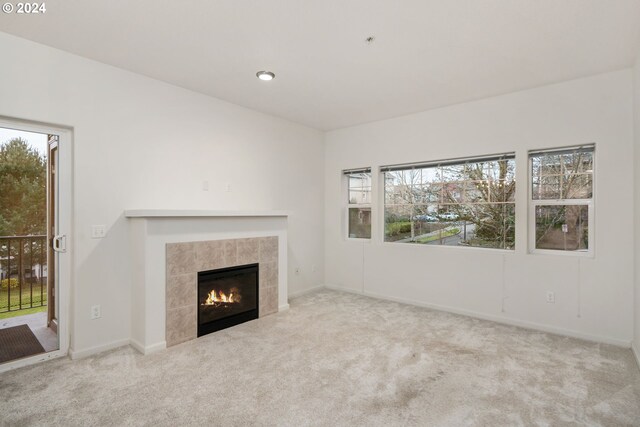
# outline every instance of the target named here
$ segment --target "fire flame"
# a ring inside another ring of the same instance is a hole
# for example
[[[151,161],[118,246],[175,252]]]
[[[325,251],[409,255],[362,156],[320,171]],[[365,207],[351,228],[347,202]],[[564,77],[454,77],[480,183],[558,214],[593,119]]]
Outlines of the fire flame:
[[[239,301],[232,291],[227,295],[222,291],[211,290],[204,304],[207,305],[216,305],[216,303],[235,303]]]

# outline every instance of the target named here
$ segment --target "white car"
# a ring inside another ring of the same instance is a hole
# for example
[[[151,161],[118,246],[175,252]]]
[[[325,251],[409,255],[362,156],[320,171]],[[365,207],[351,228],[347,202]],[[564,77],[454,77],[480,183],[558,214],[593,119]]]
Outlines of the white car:
[[[435,216],[427,214],[422,214],[424,215],[418,215],[413,218],[416,220],[430,222],[434,222],[438,221],[438,217],[437,219]]]
[[[446,212],[438,215],[441,220],[452,221],[454,221],[458,219],[459,217],[456,213],[450,212]]]

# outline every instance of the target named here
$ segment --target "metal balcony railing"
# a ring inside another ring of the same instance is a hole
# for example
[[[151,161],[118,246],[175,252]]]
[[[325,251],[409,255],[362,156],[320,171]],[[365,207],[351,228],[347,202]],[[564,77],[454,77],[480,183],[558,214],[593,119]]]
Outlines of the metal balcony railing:
[[[32,235],[28,236],[0,236],[0,313],[28,309],[47,305],[47,235]]]

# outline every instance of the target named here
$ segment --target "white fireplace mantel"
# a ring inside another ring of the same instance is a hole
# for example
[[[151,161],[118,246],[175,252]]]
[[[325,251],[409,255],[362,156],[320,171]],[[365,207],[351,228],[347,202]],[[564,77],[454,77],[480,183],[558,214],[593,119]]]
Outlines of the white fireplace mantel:
[[[165,323],[166,244],[171,243],[278,236],[278,263],[278,311],[288,309],[287,286],[287,232],[289,211],[241,211],[140,209],[123,211],[129,223],[130,261],[132,288],[132,320],[131,343],[133,347],[146,354],[166,348]]]

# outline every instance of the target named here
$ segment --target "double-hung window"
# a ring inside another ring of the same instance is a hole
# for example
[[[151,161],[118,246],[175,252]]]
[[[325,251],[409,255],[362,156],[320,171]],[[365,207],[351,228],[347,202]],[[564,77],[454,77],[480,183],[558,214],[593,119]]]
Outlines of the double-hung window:
[[[530,250],[534,252],[560,251],[591,254],[593,246],[593,187],[594,165],[594,144],[589,145],[529,152],[531,172],[530,223]]]
[[[504,249],[513,249],[515,242],[515,156],[513,152],[497,155],[414,164],[383,166],[385,192],[384,205],[385,224],[384,241],[432,245],[467,246]]]
[[[346,180],[348,201],[347,212],[347,238],[371,239],[371,168],[364,168],[362,169],[346,170],[342,172]]]

